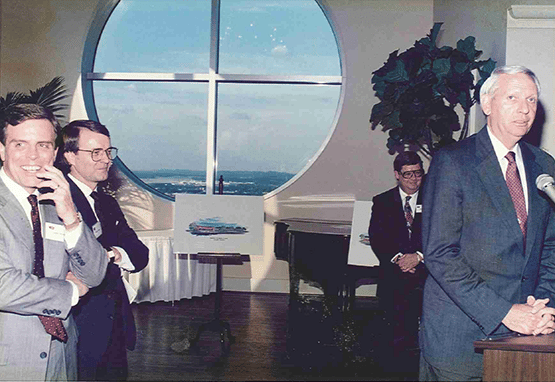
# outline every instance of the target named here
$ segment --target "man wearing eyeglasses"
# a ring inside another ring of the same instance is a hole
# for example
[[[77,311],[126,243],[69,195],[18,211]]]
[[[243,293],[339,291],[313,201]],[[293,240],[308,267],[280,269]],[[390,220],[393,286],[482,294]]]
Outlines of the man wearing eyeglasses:
[[[111,141],[107,128],[98,122],[87,120],[77,120],[68,124],[63,131],[63,161],[69,169],[67,177],[73,199],[85,222],[92,230],[98,240],[104,247],[110,260],[104,281],[98,287],[91,289],[88,295],[72,311],[79,330],[78,353],[78,371],[80,380],[125,380],[127,376],[127,349],[133,350],[136,340],[136,329],[121,271],[138,272],[148,264],[148,249],[138,238],[136,234],[129,226],[116,200],[111,196],[105,193],[99,183],[106,181],[113,160],[117,155],[117,148],[111,146]]]
[[[422,161],[418,154],[411,151],[399,153],[394,161],[394,175],[397,181],[397,186],[373,198],[373,204],[369,230],[369,236],[372,249],[380,260],[378,289],[377,294],[381,308],[384,312],[387,327],[383,334],[386,340],[382,365],[385,371],[416,371],[418,329],[421,306],[423,285],[427,274],[423,261],[421,237],[421,196],[419,191],[424,175]],[[412,360],[411,366],[406,364]]]

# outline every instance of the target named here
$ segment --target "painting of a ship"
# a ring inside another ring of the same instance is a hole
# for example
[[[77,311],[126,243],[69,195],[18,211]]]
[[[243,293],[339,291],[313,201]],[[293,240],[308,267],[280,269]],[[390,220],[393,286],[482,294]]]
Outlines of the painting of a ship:
[[[361,233],[359,236],[359,242],[365,245],[370,246],[370,244],[369,235],[365,233]]]
[[[222,221],[220,217],[214,217],[210,218],[205,218],[194,221],[189,224],[189,228],[187,231],[194,235],[209,235],[232,234],[244,234],[248,232],[248,229],[235,223],[227,223]]]

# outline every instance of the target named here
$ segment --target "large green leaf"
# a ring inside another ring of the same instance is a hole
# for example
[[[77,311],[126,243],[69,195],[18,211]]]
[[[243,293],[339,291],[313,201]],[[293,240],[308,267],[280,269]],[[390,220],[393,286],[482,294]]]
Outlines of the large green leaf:
[[[438,59],[433,62],[433,66],[432,70],[437,76],[442,77],[447,75],[451,69],[451,64],[449,59]]]
[[[477,59],[482,53],[482,51],[479,51],[475,49],[475,37],[471,36],[469,36],[463,40],[462,39],[457,42],[457,50],[461,51],[461,52],[465,53],[469,61],[473,61]]]

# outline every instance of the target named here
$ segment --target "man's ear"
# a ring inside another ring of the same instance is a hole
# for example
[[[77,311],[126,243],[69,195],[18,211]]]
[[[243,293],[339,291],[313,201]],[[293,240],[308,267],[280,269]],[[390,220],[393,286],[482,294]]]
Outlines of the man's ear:
[[[483,94],[481,97],[480,102],[482,110],[486,116],[489,116],[491,112],[491,104],[492,98],[490,94]]]
[[[64,155],[64,157],[70,166],[73,166],[75,163],[75,158],[76,154],[72,152],[66,152],[62,155]]]
[[[396,180],[400,180],[401,175],[400,174],[398,171],[394,170],[394,173]]]
[[[1,158],[2,162],[5,162],[5,149],[6,149],[5,145],[0,142],[0,160]]]

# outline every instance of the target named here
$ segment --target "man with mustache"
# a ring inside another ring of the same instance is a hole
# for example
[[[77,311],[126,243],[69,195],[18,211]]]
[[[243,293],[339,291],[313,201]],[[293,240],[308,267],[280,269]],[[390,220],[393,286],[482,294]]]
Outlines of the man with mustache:
[[[77,120],[68,124],[63,130],[63,158],[69,167],[67,178],[73,199],[82,216],[85,224],[89,226],[111,259],[104,279],[100,286],[91,289],[89,293],[74,309],[74,315],[79,331],[78,354],[79,380],[125,380],[127,376],[127,349],[133,350],[136,340],[136,329],[121,271],[137,272],[145,268],[148,262],[148,249],[138,238],[135,232],[129,226],[116,200],[105,192],[98,184],[107,180],[110,166],[117,155],[117,148],[112,147],[109,132],[105,126],[97,122],[89,120]]]

